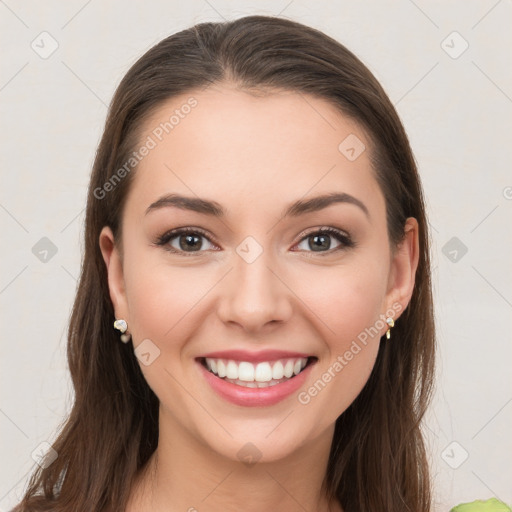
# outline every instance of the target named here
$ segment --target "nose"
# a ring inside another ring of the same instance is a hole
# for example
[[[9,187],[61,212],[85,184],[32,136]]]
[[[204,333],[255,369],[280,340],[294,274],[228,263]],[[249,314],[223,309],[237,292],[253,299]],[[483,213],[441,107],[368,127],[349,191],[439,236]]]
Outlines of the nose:
[[[218,312],[219,316],[225,324],[235,324],[248,333],[253,335],[265,330],[268,326],[282,323],[288,320],[292,313],[292,300],[293,294],[280,274],[274,259],[269,256],[270,250],[265,250],[254,261],[249,262],[235,253],[233,270],[225,277]]]

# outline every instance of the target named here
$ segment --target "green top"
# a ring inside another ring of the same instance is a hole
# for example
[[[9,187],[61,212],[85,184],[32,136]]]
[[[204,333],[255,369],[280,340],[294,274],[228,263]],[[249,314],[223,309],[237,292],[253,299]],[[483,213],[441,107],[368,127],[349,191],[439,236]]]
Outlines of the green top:
[[[512,508],[495,498],[492,498],[485,501],[480,500],[476,500],[470,503],[464,503],[456,506],[449,511],[452,512],[512,512]]]

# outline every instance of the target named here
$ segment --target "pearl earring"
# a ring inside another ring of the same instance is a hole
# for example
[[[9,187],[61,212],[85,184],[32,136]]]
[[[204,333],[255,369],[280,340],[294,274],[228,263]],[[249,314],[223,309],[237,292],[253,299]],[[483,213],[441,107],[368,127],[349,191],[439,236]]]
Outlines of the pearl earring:
[[[394,328],[394,321],[392,318],[388,317],[386,321],[390,328],[389,328],[386,333],[386,337],[389,341],[391,334],[390,336],[390,331],[393,326]]]
[[[114,324],[114,328],[118,330],[122,333],[120,337],[122,342],[126,343],[130,341],[131,335],[127,333],[126,334],[127,328],[127,322],[122,319],[118,319],[120,320],[115,320]]]

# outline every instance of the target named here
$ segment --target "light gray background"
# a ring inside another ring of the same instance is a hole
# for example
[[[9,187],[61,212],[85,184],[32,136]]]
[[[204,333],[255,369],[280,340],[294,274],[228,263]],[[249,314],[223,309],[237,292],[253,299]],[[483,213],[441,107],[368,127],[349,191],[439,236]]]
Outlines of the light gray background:
[[[0,49],[2,56],[0,83],[1,154],[0,215],[1,237],[0,297],[1,318],[0,413],[0,510],[8,510],[17,500],[35,463],[31,455],[43,441],[53,442],[53,433],[68,409],[72,395],[65,357],[66,327],[79,273],[82,227],[88,177],[108,105],[117,84],[133,62],[153,44],[172,33],[202,21],[218,21],[258,13],[285,16],[323,30],[355,52],[377,76],[395,104],[411,139],[426,193],[433,238],[432,256],[439,346],[437,393],[425,427],[436,493],[436,510],[443,511],[460,502],[496,496],[512,504],[512,390],[511,379],[512,243],[511,230],[512,184],[510,139],[512,102],[510,0],[454,1],[257,1],[198,0],[186,2],[156,0],[141,2],[85,0],[37,2],[0,0]],[[35,254],[31,250],[42,237],[48,237],[58,249],[56,255]],[[53,38],[58,44],[57,50],[45,59],[39,55],[50,50]]]

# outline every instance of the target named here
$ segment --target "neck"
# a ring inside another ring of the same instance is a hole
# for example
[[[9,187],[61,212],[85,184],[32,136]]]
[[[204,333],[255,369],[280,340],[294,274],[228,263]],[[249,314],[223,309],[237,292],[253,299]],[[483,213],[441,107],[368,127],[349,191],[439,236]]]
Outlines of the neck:
[[[327,499],[323,483],[334,428],[322,433],[313,440],[282,459],[273,461],[249,463],[224,457],[193,436],[191,432],[177,424],[164,411],[160,411],[158,448],[137,477],[126,512],[175,512],[205,512],[230,511],[258,512],[270,510],[279,510],[283,512],[302,510],[318,512],[342,512],[339,503]]]

